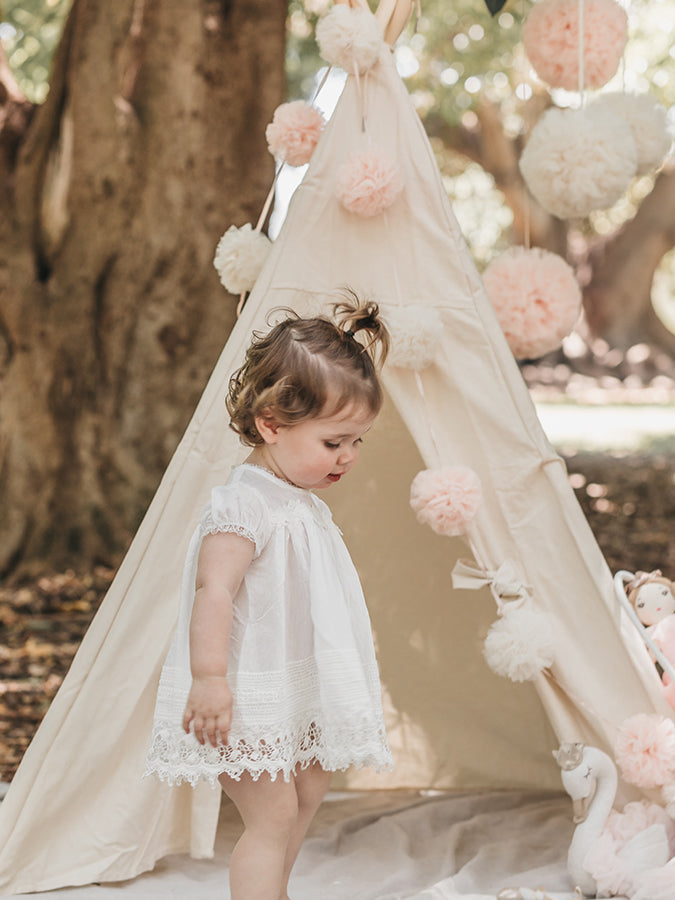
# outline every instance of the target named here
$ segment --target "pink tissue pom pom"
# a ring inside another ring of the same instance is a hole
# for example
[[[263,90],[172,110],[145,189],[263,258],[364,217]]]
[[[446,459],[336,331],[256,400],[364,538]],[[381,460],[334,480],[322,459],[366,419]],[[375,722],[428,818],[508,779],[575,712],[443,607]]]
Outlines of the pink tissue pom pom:
[[[523,28],[523,41],[526,55],[540,78],[553,87],[577,90],[579,86],[579,0],[539,0],[532,7]],[[583,57],[583,72],[584,88],[598,88],[607,83],[617,71],[627,40],[627,14],[615,0],[584,0],[583,23],[584,52]]]
[[[620,846],[624,846],[628,841],[654,824],[659,824],[663,826],[666,832],[672,852],[675,839],[675,824],[662,806],[644,801],[633,801],[626,804],[622,811],[611,809],[604,828]]]
[[[449,536],[462,534],[476,515],[482,498],[481,482],[478,476],[472,469],[462,466],[453,466],[430,470],[423,470],[416,475],[411,485],[410,504],[420,523],[429,525],[436,533]]]
[[[519,359],[537,358],[558,348],[564,338],[571,330],[579,317],[582,299],[581,290],[571,268],[559,255],[537,248],[512,247],[495,259],[485,270],[482,280],[508,343],[515,357]]]
[[[324,117],[317,109],[301,100],[281,104],[275,111],[272,121],[267,127],[265,133],[270,153],[277,159],[283,161],[292,166],[300,166],[308,163],[318,142],[325,124]]]
[[[675,725],[670,719],[657,715],[637,714],[624,721],[617,735],[615,750],[616,760],[626,781],[639,787],[654,788],[672,781],[675,774]]]
[[[366,151],[353,153],[337,172],[336,196],[345,209],[363,217],[374,217],[391,206],[403,189],[402,179],[397,165],[386,153],[377,150]]]

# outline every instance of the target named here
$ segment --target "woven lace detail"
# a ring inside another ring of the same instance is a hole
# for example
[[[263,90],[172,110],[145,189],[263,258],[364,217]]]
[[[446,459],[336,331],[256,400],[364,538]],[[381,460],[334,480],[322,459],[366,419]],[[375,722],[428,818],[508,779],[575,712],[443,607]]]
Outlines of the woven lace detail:
[[[286,781],[297,768],[304,768],[316,761],[327,771],[345,770],[349,767],[371,767],[378,771],[391,768],[392,760],[383,726],[375,729],[371,719],[348,727],[342,726],[319,725],[315,722],[281,733],[271,740],[252,736],[240,736],[219,747],[201,746],[194,737],[179,731],[174,724],[164,721],[155,722],[151,745],[147,758],[145,775],[155,774],[171,785],[189,783],[194,787],[201,779],[215,785],[219,775],[223,773],[238,781],[243,773],[248,771],[256,781],[265,771],[274,779],[281,773]]]
[[[208,534],[229,533],[234,533],[249,540],[255,544],[256,538],[253,532],[244,526],[234,523],[214,522],[211,512],[204,519],[200,526],[201,538]]]

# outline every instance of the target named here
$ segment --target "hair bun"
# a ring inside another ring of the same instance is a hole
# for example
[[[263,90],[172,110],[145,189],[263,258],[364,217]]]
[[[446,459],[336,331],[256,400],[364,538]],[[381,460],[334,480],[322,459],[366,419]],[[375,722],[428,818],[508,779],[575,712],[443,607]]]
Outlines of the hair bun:
[[[371,356],[379,368],[384,364],[389,350],[390,339],[388,331],[381,317],[378,304],[373,301],[363,301],[352,289],[344,289],[344,299],[333,305],[333,317],[338,328],[348,337],[352,337],[356,339],[359,332],[365,332],[368,338],[364,348]]]

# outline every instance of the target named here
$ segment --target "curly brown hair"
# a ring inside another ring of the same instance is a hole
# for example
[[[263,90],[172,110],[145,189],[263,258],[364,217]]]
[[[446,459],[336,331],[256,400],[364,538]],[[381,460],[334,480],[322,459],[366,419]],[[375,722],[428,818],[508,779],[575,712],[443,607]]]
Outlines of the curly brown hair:
[[[361,301],[355,293],[347,291],[344,299],[332,306],[333,318],[322,316],[303,318],[287,309],[287,317],[264,334],[255,333],[241,368],[231,377],[226,405],[231,418],[230,427],[239,434],[243,443],[253,447],[263,442],[255,424],[256,416],[271,415],[282,425],[292,425],[324,413],[333,414],[353,402],[364,403],[375,416],[381,409],[383,394],[378,375],[389,348],[389,334],[381,319],[377,303]],[[359,339],[365,334],[365,344]]]

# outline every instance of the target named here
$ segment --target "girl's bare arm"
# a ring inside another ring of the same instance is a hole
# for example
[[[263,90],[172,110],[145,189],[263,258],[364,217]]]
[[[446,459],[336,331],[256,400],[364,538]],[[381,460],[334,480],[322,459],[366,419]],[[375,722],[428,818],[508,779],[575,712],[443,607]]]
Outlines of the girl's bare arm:
[[[183,718],[183,727],[187,733],[191,726],[198,741],[203,744],[208,740],[214,747],[220,742],[225,743],[231,722],[232,698],[227,680],[228,648],[232,619],[232,604],[247,569],[251,562],[255,548],[252,542],[234,533],[219,533],[206,536],[202,543],[198,561],[195,596],[190,626],[190,646],[192,685]]]

